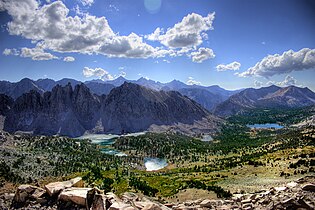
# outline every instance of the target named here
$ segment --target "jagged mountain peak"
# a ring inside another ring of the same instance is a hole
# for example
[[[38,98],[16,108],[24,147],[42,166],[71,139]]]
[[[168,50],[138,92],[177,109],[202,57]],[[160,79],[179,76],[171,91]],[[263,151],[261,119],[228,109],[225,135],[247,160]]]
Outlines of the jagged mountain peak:
[[[137,81],[147,81],[150,80],[144,77],[140,77]]]
[[[195,126],[192,133],[198,132],[198,127],[201,123],[193,124],[204,119],[202,131],[213,132],[221,121],[212,115],[197,103],[175,91],[158,91],[136,84],[128,82],[124,82],[121,86],[114,88],[106,97],[93,95],[87,85],[82,83],[77,85],[73,88],[69,82],[66,86],[56,85],[52,90],[41,94],[35,90],[25,93],[14,102],[13,106],[7,113],[8,105],[4,103],[4,108],[6,116],[4,129],[10,132],[19,130],[24,131],[31,131],[35,134],[53,135],[57,134],[71,136],[71,137],[83,135],[86,132],[111,133],[117,134],[127,132],[135,132],[148,130],[152,126],[162,126],[164,130],[166,126],[187,125],[183,131],[187,132],[187,126]]]

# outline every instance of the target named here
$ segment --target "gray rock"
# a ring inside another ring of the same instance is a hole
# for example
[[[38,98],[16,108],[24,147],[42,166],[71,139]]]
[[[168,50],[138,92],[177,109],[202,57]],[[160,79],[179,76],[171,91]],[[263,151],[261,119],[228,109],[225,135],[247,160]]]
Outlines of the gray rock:
[[[62,182],[56,182],[50,183],[46,185],[45,184],[45,188],[47,192],[50,196],[53,196],[58,194],[63,190],[67,188],[74,187],[83,187],[83,182],[81,177],[77,177],[70,180]]]
[[[104,210],[108,209],[111,204],[106,196],[103,191],[96,188],[93,188],[87,192],[86,201],[86,209],[91,210],[96,210],[101,209],[99,210]]]
[[[139,199],[139,197],[134,193],[130,192],[126,192],[122,194],[121,199],[126,202],[131,201],[138,201]]]
[[[251,203],[253,201],[250,199],[244,199],[246,200],[242,200],[241,203],[243,204],[247,203]]]
[[[313,184],[307,184],[303,186],[302,189],[303,190],[308,191],[315,192],[315,185]]]
[[[72,187],[74,188],[69,188],[65,189],[59,194],[58,199],[59,200],[65,202],[69,202],[69,201],[73,203],[77,204],[81,206],[86,206],[86,202],[87,192],[92,189],[90,188],[80,188]]]
[[[143,210],[162,210],[162,208],[158,205],[154,203],[149,203],[145,205],[142,209]]]
[[[109,202],[111,203],[109,204],[112,204],[116,202],[121,203],[122,201],[118,196],[111,192],[107,192],[109,193],[106,193],[106,197]]]
[[[89,210],[105,210],[109,208],[110,206],[110,204],[107,199],[105,195],[101,194],[96,194],[94,197],[91,207]]]
[[[17,189],[17,190],[14,197],[14,201],[18,203],[25,203],[28,199],[36,200],[42,197],[46,192],[44,189],[34,186],[30,185],[20,185]]]
[[[137,210],[129,204],[127,204],[120,202],[114,202],[109,208],[108,210]]]
[[[211,208],[213,204],[213,201],[208,199],[204,200],[200,203],[201,208],[202,207]]]

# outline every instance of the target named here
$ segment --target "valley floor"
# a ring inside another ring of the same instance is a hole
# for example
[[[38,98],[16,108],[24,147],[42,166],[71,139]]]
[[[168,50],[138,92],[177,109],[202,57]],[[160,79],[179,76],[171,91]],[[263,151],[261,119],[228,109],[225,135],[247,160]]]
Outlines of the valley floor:
[[[95,186],[105,191],[121,195],[126,192],[133,192],[141,196],[148,196],[161,203],[180,203],[188,200],[229,198],[233,195],[251,193],[285,185],[290,182],[309,175],[314,175],[315,167],[315,126],[297,127],[287,127],[283,129],[251,129],[241,124],[231,123],[222,128],[221,133],[213,137],[214,141],[204,142],[199,139],[178,134],[166,133],[148,133],[138,136],[127,136],[117,138],[111,148],[124,152],[128,156],[120,156],[108,155],[100,152],[100,146],[93,144],[88,140],[77,140],[64,137],[57,137],[21,135],[13,135],[0,131],[0,193],[2,197],[7,193],[14,193],[18,185],[26,183],[39,186],[55,181],[60,181],[79,176],[83,178],[86,187]],[[168,166],[158,171],[149,172],[144,170],[144,157],[150,157],[165,158],[168,162]]]

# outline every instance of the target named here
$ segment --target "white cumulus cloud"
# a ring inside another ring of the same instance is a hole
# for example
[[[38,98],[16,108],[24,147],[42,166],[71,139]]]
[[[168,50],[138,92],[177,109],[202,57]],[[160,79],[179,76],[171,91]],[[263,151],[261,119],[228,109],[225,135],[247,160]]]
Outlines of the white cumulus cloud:
[[[84,67],[83,71],[83,75],[86,77],[90,77],[95,76],[101,78],[99,79],[108,80],[113,80],[114,78],[109,72],[101,68],[95,68],[95,69],[87,67]]]
[[[287,75],[284,80],[284,81],[276,83],[277,85],[282,86],[288,86],[297,85],[297,80],[291,76],[289,75]]]
[[[5,48],[3,52],[3,55],[9,56],[7,55],[13,55],[18,56],[20,53],[17,49],[13,48],[11,49]]]
[[[197,81],[192,77],[188,77],[188,81],[187,79],[186,84],[191,85],[201,85],[201,82]]]
[[[195,13],[189,14],[183,18],[180,22],[165,30],[161,28],[157,28],[154,33],[146,36],[139,35],[134,33],[123,35],[113,31],[105,17],[97,17],[84,12],[76,5],[74,10],[77,15],[70,15],[70,11],[63,1],[58,0],[40,4],[38,0],[0,0],[0,11],[6,11],[10,16],[10,20],[7,25],[7,29],[10,35],[15,35],[30,40],[38,48],[47,51],[62,53],[78,53],[90,55],[95,54],[101,54],[108,57],[131,58],[158,58],[168,56],[175,57],[185,55],[190,56],[188,52],[200,45],[207,37],[206,31],[213,29],[213,21],[216,13],[210,13],[204,17]],[[162,46],[154,47],[145,42],[144,38],[153,41],[158,40]],[[78,0],[81,6],[91,6],[95,0]],[[196,62],[202,62],[205,56],[198,57],[199,54],[195,54]],[[49,58],[49,54],[43,54],[43,57]],[[11,54],[7,50],[6,54]]]
[[[275,85],[283,87],[290,86],[299,86],[299,87],[302,85],[299,85],[297,80],[293,77],[289,75],[287,75],[284,79],[284,80],[279,82],[273,81],[271,80],[266,83],[266,85],[270,86],[271,85]]]
[[[0,7],[6,10],[12,19],[8,24],[8,30],[11,35],[18,35],[30,40],[42,48],[63,53],[68,52],[73,52],[87,54],[102,54],[109,57],[145,58],[150,57],[164,56],[169,52],[159,52],[160,48],[155,48],[143,42],[143,38],[133,33],[127,36],[121,36],[114,32],[109,25],[106,17],[98,17],[87,14],[82,15],[82,17],[69,15],[69,10],[62,1],[57,1],[41,6],[39,6],[36,0],[27,0],[22,2],[18,0],[2,0]]]
[[[239,62],[233,61],[235,62],[233,62],[229,64],[220,64],[216,66],[217,71],[225,71],[230,70],[235,71],[240,69],[241,65]]]
[[[198,49],[198,51],[193,52],[190,54],[192,57],[192,61],[197,63],[201,63],[205,60],[212,58],[216,57],[215,56],[215,55],[212,49],[208,48],[204,48],[202,47]]]
[[[120,77],[126,77],[127,74],[125,73],[127,72],[121,71],[119,75],[118,76],[118,77],[122,76]]]
[[[111,74],[107,71],[102,68],[98,67],[99,68],[94,68],[84,67],[83,72],[82,72],[85,77],[97,77],[105,81],[109,80],[113,80],[121,76],[124,77],[126,77],[126,72],[122,71],[118,74],[120,75],[113,75]]]
[[[94,0],[80,0],[80,3],[84,6],[91,6],[94,2]]]
[[[44,52],[44,50],[40,48],[36,47],[37,48],[27,48],[25,47],[21,49],[21,51],[20,56],[22,57],[31,58],[33,60],[48,60],[57,59],[59,58],[55,56],[50,53]]]
[[[132,33],[128,36],[117,36],[110,40],[103,43],[102,44],[99,49],[99,53],[106,55],[110,57],[122,57],[137,58],[141,58],[156,57],[155,54],[156,56],[157,49],[143,42],[143,38],[134,33]]]
[[[75,58],[70,56],[66,56],[68,57],[64,57],[63,61],[67,62],[71,62],[75,61]]]
[[[181,22],[176,24],[172,27],[167,29],[165,33],[163,33],[163,29],[158,28],[151,34],[145,37],[150,40],[160,41],[164,45],[168,47],[175,48],[191,47],[195,47],[201,44],[204,38],[206,38],[205,32],[209,30],[213,29],[212,23],[214,22],[215,13],[209,13],[205,18],[200,15],[195,13],[191,13],[184,17]]]
[[[254,85],[255,87],[259,87],[263,86],[263,82],[255,80],[254,83]]]
[[[159,40],[159,37],[161,34],[162,33],[165,31],[159,27],[151,34],[147,35],[145,35],[145,38],[151,41],[154,41]]]
[[[285,52],[281,55],[279,54],[269,55],[260,61],[254,66],[250,68],[246,71],[238,75],[241,77],[262,76],[268,78],[272,76],[282,74],[286,74],[295,71],[301,71],[311,69],[315,69],[315,49],[304,48],[299,51],[295,52],[291,50]]]
[[[33,60],[48,60],[57,59],[59,58],[53,55],[53,54],[45,52],[44,49],[40,48],[41,47],[29,48],[24,47],[20,50],[18,50],[14,48],[10,49],[6,48],[3,52],[3,54],[7,56],[10,55],[18,56],[26,58],[30,58]]]

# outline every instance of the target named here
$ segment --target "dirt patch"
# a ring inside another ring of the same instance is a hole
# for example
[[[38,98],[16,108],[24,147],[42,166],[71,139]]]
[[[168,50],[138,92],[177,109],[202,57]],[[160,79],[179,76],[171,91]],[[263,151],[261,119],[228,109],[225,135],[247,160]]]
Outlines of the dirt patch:
[[[197,189],[184,189],[186,190],[182,190],[173,196],[165,199],[168,202],[183,202],[191,200],[204,199],[217,199],[216,193],[205,190]]]

